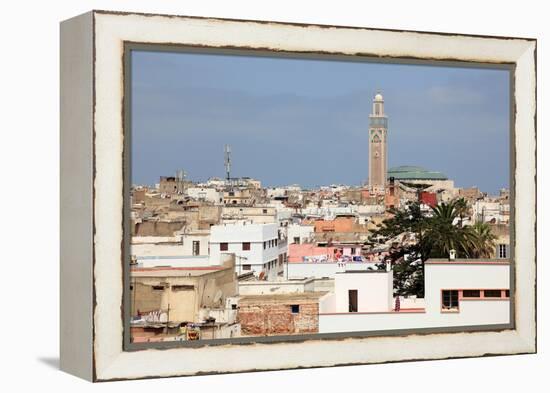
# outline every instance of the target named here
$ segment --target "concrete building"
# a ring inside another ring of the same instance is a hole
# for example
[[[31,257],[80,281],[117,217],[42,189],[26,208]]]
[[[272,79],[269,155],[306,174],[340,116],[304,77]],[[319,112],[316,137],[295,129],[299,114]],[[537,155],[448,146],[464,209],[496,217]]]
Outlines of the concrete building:
[[[231,255],[225,255],[216,266],[199,266],[177,267],[170,266],[158,267],[149,267],[135,266],[131,269],[130,278],[130,295],[132,318],[132,337],[135,342],[151,340],[151,332],[160,339],[171,330],[189,324],[199,324],[206,323],[217,328],[211,331],[212,338],[221,338],[233,335],[241,331],[236,325],[236,302],[231,300],[237,295],[237,282],[235,272],[235,258]],[[166,339],[173,339],[178,334],[167,334]],[[217,315],[217,319],[210,315]],[[198,329],[200,336],[200,325]]]
[[[288,259],[289,263],[314,262],[350,262],[354,261],[358,262],[362,262],[361,255],[362,245],[358,244],[341,244],[329,246],[323,245],[318,245],[314,243],[304,243],[300,244],[289,244],[288,249]]]
[[[161,176],[159,184],[159,192],[162,194],[182,194],[189,185],[193,183],[186,179],[182,176]]]
[[[183,255],[200,256],[209,256],[209,248],[210,230],[206,230],[193,230],[181,233],[181,239],[182,251]]]
[[[210,245],[210,259],[219,260],[221,255],[227,253],[234,253],[236,257],[236,270],[239,275],[252,271],[256,277],[269,280],[276,280],[283,277],[287,254],[287,241],[281,234],[276,224],[255,224],[245,221],[240,221],[229,224],[211,226]]]
[[[185,194],[189,197],[195,200],[208,202],[216,204],[223,204],[223,193],[219,191],[212,187],[189,187],[185,190]]]
[[[297,244],[310,243],[313,238],[314,226],[310,225],[290,224],[287,228],[288,241],[289,245],[292,244]]]
[[[422,307],[405,307],[395,308],[395,299],[389,289],[392,276],[389,274],[369,272],[361,275],[354,273],[348,280],[346,272],[335,275],[335,292],[320,299],[319,333],[424,328],[509,324],[510,318],[510,271],[509,260],[456,259],[458,260],[431,259],[425,262],[425,297],[423,302],[415,301]],[[376,281],[371,278],[376,277]]]
[[[254,202],[254,196],[253,189],[249,188],[243,188],[231,187],[231,188],[223,192],[223,205],[232,205],[251,206]]]
[[[249,221],[255,224],[273,223],[277,223],[277,211],[274,207],[266,206],[236,206],[226,205],[222,207],[221,216],[221,223],[230,223],[238,221]]]
[[[336,274],[347,270],[368,271],[376,268],[374,262],[328,262],[321,260],[316,261],[306,262],[289,262],[286,268],[287,270],[285,275],[289,280],[311,278],[321,279],[328,278],[333,279],[338,275]]]
[[[385,188],[387,176],[387,132],[388,128],[387,117],[384,112],[384,100],[381,94],[379,93],[375,95],[373,102],[373,108],[372,112],[369,116],[369,144],[368,148],[369,154],[369,180],[368,182],[370,191],[375,193],[382,192]]]
[[[508,224],[510,219],[510,206],[507,200],[503,201],[499,200],[489,200],[486,199],[482,200],[477,200],[473,205],[473,213],[475,221],[484,222],[495,224]]]

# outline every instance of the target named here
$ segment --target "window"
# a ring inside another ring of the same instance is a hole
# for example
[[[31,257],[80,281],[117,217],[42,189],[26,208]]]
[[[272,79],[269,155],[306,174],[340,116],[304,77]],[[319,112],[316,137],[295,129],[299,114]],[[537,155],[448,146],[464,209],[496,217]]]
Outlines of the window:
[[[228,243],[220,243],[220,251],[228,251]]]
[[[497,258],[502,259],[506,259],[508,256],[508,245],[506,244],[498,244],[497,249]]]
[[[268,210],[267,212],[267,209],[263,209],[262,212],[263,214],[267,214]]]
[[[463,290],[463,297],[466,298],[479,298],[480,296],[480,290]]]
[[[487,298],[500,298],[502,294],[500,293],[503,291],[499,290],[484,290],[484,297]]]
[[[295,245],[296,244],[300,244],[300,237],[294,237],[293,241]]]
[[[248,251],[248,249],[249,251],[251,247],[250,246],[250,242],[243,242],[242,245],[242,250]]]
[[[231,304],[231,308],[232,310],[236,310],[237,308],[237,304]]]
[[[200,254],[200,242],[198,241],[193,241],[192,246],[192,255],[196,256]]]
[[[165,287],[164,289],[164,286],[160,285],[156,286],[152,286],[152,290],[155,291],[164,291]]]
[[[192,285],[172,285],[172,291],[176,292],[181,291],[185,291],[194,290],[194,286]]]
[[[456,290],[443,290],[442,293],[442,309],[445,310],[458,310],[458,291]]]
[[[354,290],[348,290],[348,311],[351,312],[357,312],[358,310],[358,290],[352,289]]]
[[[289,306],[291,307],[291,313],[294,314],[298,314],[300,310],[300,309],[299,305],[293,305]]]
[[[356,248],[351,248],[351,253],[353,256],[356,252]]]
[[[505,297],[508,298],[510,297],[510,290],[505,290]]]
[[[265,240],[263,243],[263,249],[265,250],[267,246],[267,242]]]
[[[276,247],[278,244],[278,239],[276,239],[274,241]]]
[[[251,265],[249,264],[244,264],[243,266],[242,264],[242,268],[244,271],[248,271],[251,270]]]

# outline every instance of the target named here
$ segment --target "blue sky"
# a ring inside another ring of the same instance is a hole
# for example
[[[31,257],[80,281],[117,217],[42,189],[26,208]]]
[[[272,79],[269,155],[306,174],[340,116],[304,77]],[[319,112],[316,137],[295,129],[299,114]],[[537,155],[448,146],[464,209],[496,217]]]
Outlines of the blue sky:
[[[444,172],[461,187],[476,186],[491,193],[509,185],[509,74],[504,70],[261,57],[134,51],[132,57],[132,183],[137,184],[155,184],[161,175],[173,175],[177,169],[184,169],[192,180],[205,180],[213,176],[224,177],[223,147],[226,143],[232,146],[233,176],[248,176],[259,179],[267,186],[297,183],[309,187],[339,183],[359,185],[368,178],[368,120],[373,96],[378,89],[383,93],[388,117],[388,166],[415,165]]]

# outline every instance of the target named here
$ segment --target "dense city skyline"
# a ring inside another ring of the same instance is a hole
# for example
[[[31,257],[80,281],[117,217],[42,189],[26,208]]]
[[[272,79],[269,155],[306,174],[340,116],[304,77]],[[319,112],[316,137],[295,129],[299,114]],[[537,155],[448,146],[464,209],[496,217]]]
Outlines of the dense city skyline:
[[[296,183],[309,188],[332,184],[360,185],[368,178],[368,118],[374,93],[382,90],[389,119],[388,136],[388,166],[416,165],[444,173],[460,187],[477,186],[492,193],[509,186],[509,74],[504,70],[271,58],[152,52],[133,52],[132,63],[132,182],[136,184],[155,184],[161,176],[172,176],[177,169],[184,169],[192,180],[205,180],[213,176],[224,177],[223,146],[230,143],[233,153],[232,175],[258,178],[268,187]]]

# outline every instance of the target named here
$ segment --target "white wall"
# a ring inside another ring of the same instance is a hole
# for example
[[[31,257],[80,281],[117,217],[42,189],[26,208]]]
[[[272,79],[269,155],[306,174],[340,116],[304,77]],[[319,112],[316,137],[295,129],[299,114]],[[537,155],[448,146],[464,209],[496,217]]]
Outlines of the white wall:
[[[204,267],[212,265],[210,260],[208,256],[141,256],[136,259],[139,267],[149,268],[152,267],[164,267],[168,266],[173,267]],[[219,260],[215,265],[221,265],[223,261]]]
[[[425,291],[426,311],[430,313],[439,313],[441,308],[441,290],[446,289],[510,289],[509,272],[509,264],[473,264],[447,263],[437,264],[425,263],[425,275],[426,287]],[[460,306],[462,311],[462,302]]]
[[[191,187],[186,189],[186,193],[189,197],[200,200],[202,200],[214,203],[219,204],[223,202],[223,197],[222,193],[218,191],[214,188],[202,187]]]
[[[253,295],[268,295],[279,294],[302,293],[314,290],[314,282],[311,278],[310,280],[272,282],[268,281],[247,281],[239,282],[238,290],[240,296]]]
[[[351,270],[366,270],[370,267],[371,268],[375,265],[371,263],[344,263],[334,262],[304,263],[298,262],[300,263],[289,263],[287,267],[288,272],[287,273],[289,279],[298,279],[310,277],[321,278],[327,277],[330,278],[334,278],[336,273],[345,271],[346,269]]]
[[[335,309],[327,312],[340,312],[338,313],[348,312],[349,308],[348,290],[357,290],[358,304],[358,312],[381,312],[390,311],[392,307],[393,291],[393,272],[377,271],[366,272],[356,273],[348,272],[336,273],[335,278]]]
[[[294,238],[296,237],[300,239],[300,244],[307,243],[313,235],[314,229],[314,225],[306,225],[292,224],[287,227],[288,239],[288,244],[294,244]]]
[[[131,254],[137,257],[148,256],[177,256],[192,255],[184,253],[184,248],[181,243],[171,243],[149,244],[131,244],[130,250]]]
[[[333,313],[327,313],[328,306],[321,306],[322,312],[319,317],[319,329],[320,333],[382,330],[389,329],[429,328],[438,327],[463,326],[499,324],[508,324],[510,317],[510,306],[509,299],[471,300],[459,300],[459,312],[441,312],[441,289],[509,289],[509,264],[469,264],[457,263],[426,264],[425,269],[426,279],[425,312],[418,312],[352,313],[337,311]],[[337,310],[342,310],[337,300],[335,305]],[[334,294],[338,294],[338,283]]]
[[[465,301],[461,303],[461,313],[443,313],[413,312],[363,313],[319,314],[319,333],[325,333],[364,331],[389,330],[419,328],[425,328],[498,324],[506,324],[509,320],[509,300],[493,301]]]
[[[182,234],[182,246],[184,254],[182,255],[193,255],[193,242],[198,241],[199,243],[199,255],[209,255],[209,234],[194,234]]]

